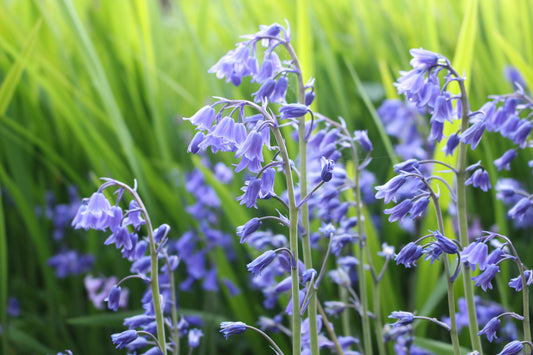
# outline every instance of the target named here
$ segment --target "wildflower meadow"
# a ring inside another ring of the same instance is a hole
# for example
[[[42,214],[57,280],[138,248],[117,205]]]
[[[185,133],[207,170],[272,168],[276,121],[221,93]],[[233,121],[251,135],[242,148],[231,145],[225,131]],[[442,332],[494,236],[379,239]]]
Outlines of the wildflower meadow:
[[[533,228],[533,95],[533,4],[525,0],[409,1],[212,1],[0,1],[0,349],[1,354],[386,354],[533,354],[529,287],[533,282],[533,250],[530,239]]]

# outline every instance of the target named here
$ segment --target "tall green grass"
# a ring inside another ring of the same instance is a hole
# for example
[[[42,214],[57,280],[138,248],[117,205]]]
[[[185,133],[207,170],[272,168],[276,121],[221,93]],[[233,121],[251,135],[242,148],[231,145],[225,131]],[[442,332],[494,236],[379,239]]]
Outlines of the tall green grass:
[[[514,64],[533,85],[533,49],[532,34],[533,6],[528,0],[441,1],[409,0],[356,1],[339,0],[334,3],[316,0],[254,2],[242,1],[95,1],[87,0],[43,1],[5,0],[0,2],[0,181],[3,197],[0,212],[0,318],[6,326],[5,306],[8,295],[20,298],[23,313],[19,320],[13,320],[12,331],[4,333],[4,353],[40,353],[72,348],[77,354],[111,353],[109,333],[120,330],[123,313],[103,318],[85,301],[81,278],[57,280],[45,260],[54,253],[50,225],[35,217],[35,206],[43,206],[47,189],[66,202],[66,185],[77,184],[83,197],[93,192],[100,176],[107,176],[132,183],[135,178],[156,223],[170,223],[175,238],[195,224],[183,210],[189,198],[183,184],[185,172],[200,164],[185,153],[192,128],[180,120],[211,100],[210,95],[247,97],[252,89],[248,84],[237,89],[207,74],[207,69],[237,41],[239,35],[256,31],[258,25],[289,20],[305,76],[317,78],[316,110],[331,117],[343,116],[351,129],[368,129],[376,149],[371,167],[382,184],[390,174],[391,152],[380,140],[379,127],[372,118],[381,100],[395,95],[392,85],[400,70],[408,69],[409,48],[425,47],[454,59],[456,65],[468,75],[473,110],[481,106],[488,95],[508,92],[511,88],[503,79],[502,70],[506,64]],[[223,294],[182,295],[182,305],[190,311],[202,313],[213,324],[223,319],[255,321],[262,312],[260,295],[246,290],[237,300]],[[391,274],[406,279],[403,285],[388,284],[383,314],[404,307],[430,313],[438,312],[442,295],[434,269],[422,266],[417,276],[419,284],[436,290],[430,299],[408,294],[410,275],[393,267]],[[127,268],[113,251],[101,248],[103,236],[95,233],[86,238],[77,235],[76,245],[97,255],[96,273],[126,275]],[[220,210],[222,225],[228,232],[247,219],[248,212],[235,206],[239,187],[237,182],[231,186],[215,185],[227,209]],[[474,209],[488,229],[496,219],[500,230],[508,230],[503,209],[493,195],[471,196],[485,202]],[[243,287],[247,281],[244,266],[248,258],[243,248],[236,245],[242,265],[229,264],[221,252],[211,256],[223,272]],[[377,236],[390,244],[404,244],[408,238],[394,226],[386,225]],[[208,333],[200,352],[217,353],[228,345],[215,333]],[[495,144],[479,148],[479,158],[495,158],[504,151],[500,139],[494,138]],[[506,290],[498,297],[506,302],[516,302]],[[259,349],[261,342],[246,338]],[[143,290],[134,288],[132,298]]]

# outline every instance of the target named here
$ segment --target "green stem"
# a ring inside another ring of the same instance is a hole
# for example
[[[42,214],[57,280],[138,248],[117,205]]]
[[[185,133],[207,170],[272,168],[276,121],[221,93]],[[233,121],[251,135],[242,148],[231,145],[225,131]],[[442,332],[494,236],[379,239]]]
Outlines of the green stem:
[[[298,139],[299,147],[300,169],[299,168],[300,176],[299,182],[300,188],[300,195],[302,199],[307,195],[307,147],[305,123],[305,116],[298,117]],[[300,209],[302,226],[304,230],[301,238],[302,240],[303,260],[306,268],[310,268],[313,266],[312,261],[311,247],[309,233],[309,208],[306,202]],[[310,299],[307,310],[309,319],[310,346],[312,355],[319,355],[317,320],[317,310],[316,293],[313,292]],[[298,103],[305,104],[305,88],[299,60],[291,44],[287,43],[285,47],[292,59],[296,72],[298,84]]]
[[[341,346],[335,333],[335,332],[330,325],[328,318],[321,305],[320,302],[317,302],[317,308],[324,321],[323,323],[331,339],[335,345],[336,350],[338,355],[344,355],[344,352]],[[342,313],[346,313],[348,312],[344,312]]]
[[[264,332],[257,328],[252,326],[246,325],[246,328],[256,332],[263,336],[272,346],[272,347],[276,352],[278,354],[283,355],[283,353],[276,343],[274,342],[272,338],[271,338]]]
[[[294,257],[294,264],[291,270],[291,291],[293,303],[292,326],[292,344],[293,350],[292,355],[300,354],[301,350],[301,320],[299,303],[299,286],[298,263],[298,209],[296,205],[293,181],[289,158],[285,143],[281,134],[279,127],[273,127],[272,131],[280,150],[280,154],[283,160],[283,164],[285,172],[289,204],[289,244]],[[267,113],[263,112],[264,116]]]
[[[467,145],[462,141],[459,146],[456,179],[457,185],[456,190],[458,223],[459,225],[459,240],[462,248],[465,248],[469,243],[468,233],[467,214],[466,188],[465,183],[466,179],[467,149]],[[474,292],[471,280],[472,276],[470,268],[466,263],[463,268],[463,279],[469,322],[469,332],[473,350],[477,350],[481,355],[483,352],[480,337],[477,335],[479,330],[475,306],[474,296]],[[457,77],[461,93],[461,132],[465,132],[469,124],[469,103],[464,82],[453,68],[449,66],[450,71]]]

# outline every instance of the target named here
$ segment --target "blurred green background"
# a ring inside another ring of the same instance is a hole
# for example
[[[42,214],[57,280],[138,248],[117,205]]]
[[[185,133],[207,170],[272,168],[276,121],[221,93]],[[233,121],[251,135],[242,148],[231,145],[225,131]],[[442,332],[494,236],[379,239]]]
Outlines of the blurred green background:
[[[533,4],[527,0],[440,1],[432,0],[338,0],[334,2],[315,0],[261,1],[37,0],[0,0],[0,184],[3,192],[0,207],[0,312],[3,325],[10,324],[9,345],[2,348],[9,354],[52,353],[69,348],[77,354],[111,353],[110,333],[120,331],[123,314],[98,311],[86,300],[82,276],[56,279],[46,260],[57,251],[51,235],[54,226],[36,215],[36,208],[45,206],[45,191],[50,191],[59,202],[68,202],[67,186],[77,185],[81,197],[89,196],[99,184],[99,177],[107,176],[130,183],[137,179],[139,191],[156,223],[169,223],[175,238],[195,224],[183,210],[191,198],[183,186],[184,175],[195,163],[185,150],[193,130],[179,118],[190,116],[214,96],[245,98],[256,89],[247,84],[235,89],[206,71],[239,40],[240,35],[256,32],[259,24],[290,21],[293,41],[303,66],[304,77],[315,77],[317,94],[314,109],[330,117],[343,116],[351,129],[368,129],[376,149],[370,169],[376,173],[380,185],[389,177],[391,160],[380,140],[372,115],[383,99],[397,96],[392,85],[400,70],[409,70],[409,49],[421,47],[444,54],[467,76],[473,110],[479,108],[489,95],[510,92],[512,87],[503,79],[503,67],[510,63],[520,70],[529,84],[533,83]],[[261,349],[261,341],[249,336],[227,342],[215,331],[220,320],[256,320],[262,312],[260,294],[247,291],[238,300],[249,304],[242,310],[225,294],[184,294],[181,299],[185,309],[206,315],[208,329],[199,353],[224,353],[237,344],[245,352],[249,343]],[[103,233],[73,233],[69,243],[97,257],[93,274],[127,275],[128,266],[113,248],[103,248]],[[408,285],[390,286],[383,314],[400,308],[431,309],[440,303],[441,293],[429,305],[424,294],[419,297],[407,293]],[[226,197],[227,208],[221,211],[222,226],[229,232],[249,218],[249,211],[235,207],[234,197],[240,193],[238,180],[233,186],[217,186],[217,191]],[[473,195],[475,208],[487,230],[496,220],[503,231],[508,232],[504,211],[491,194]],[[248,279],[243,267],[248,259],[235,238],[236,250],[242,254],[243,265],[224,264],[223,255],[214,256],[222,271],[242,285]],[[472,160],[497,158],[505,149],[505,142],[496,137],[477,150]],[[7,319],[5,303],[8,297],[19,298],[22,312],[17,319]],[[398,247],[406,240],[396,226],[387,226],[383,234]],[[418,278],[426,291],[437,283],[434,271],[422,269]],[[493,293],[496,300],[514,303],[505,290]],[[133,310],[142,291],[133,289],[130,306]],[[526,180],[531,171],[525,168],[513,174]]]

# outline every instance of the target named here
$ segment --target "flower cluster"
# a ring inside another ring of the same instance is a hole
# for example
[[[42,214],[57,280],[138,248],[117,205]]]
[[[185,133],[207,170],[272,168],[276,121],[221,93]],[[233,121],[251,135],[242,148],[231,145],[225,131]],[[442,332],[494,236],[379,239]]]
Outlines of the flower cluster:
[[[72,222],[76,229],[94,229],[112,232],[103,244],[112,244],[121,251],[122,257],[132,262],[130,270],[132,274],[117,282],[114,278],[105,280],[88,277],[85,282],[91,299],[99,308],[105,300],[109,309],[116,311],[125,304],[124,292],[120,284],[135,277],[150,285],[141,301],[145,313],[124,319],[124,325],[130,329],[110,336],[117,348],[126,348],[133,354],[143,348],[149,347],[148,353],[153,354],[161,353],[166,354],[167,348],[179,347],[179,339],[187,333],[189,324],[184,317],[178,324],[176,312],[177,307],[173,273],[180,263],[175,249],[168,245],[168,234],[171,228],[166,224],[153,228],[147,212],[136,190],[118,181],[105,178],[106,182],[89,198],[83,200]],[[189,329],[189,346],[193,348],[201,336],[199,330]],[[104,194],[105,189],[116,187],[116,202],[113,206]],[[120,206],[125,192],[132,196],[126,211]],[[164,323],[171,325],[172,343],[167,342]],[[141,226],[146,226],[148,235],[143,237],[141,233]],[[163,261],[161,269],[158,265],[158,258]],[[108,290],[107,296],[102,300],[104,290]]]

